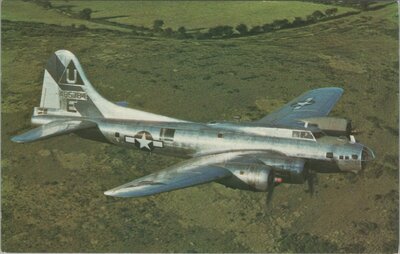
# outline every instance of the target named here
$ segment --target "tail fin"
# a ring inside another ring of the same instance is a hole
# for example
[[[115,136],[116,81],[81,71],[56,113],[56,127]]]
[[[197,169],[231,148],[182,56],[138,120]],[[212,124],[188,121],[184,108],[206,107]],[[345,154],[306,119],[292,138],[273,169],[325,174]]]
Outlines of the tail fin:
[[[72,116],[95,118],[114,118],[136,120],[159,121],[166,121],[183,122],[180,120],[176,119],[128,108],[117,105],[103,98],[93,87],[87,78],[77,58],[70,52],[66,50],[58,50],[49,59],[45,69],[40,107],[35,109],[34,115],[40,115],[47,114],[51,115]]]
[[[93,99],[99,96],[88,80],[76,57],[70,52],[66,50],[59,50],[52,55],[48,61],[45,69],[40,107],[40,108],[47,109],[61,115],[102,118],[103,116]]]

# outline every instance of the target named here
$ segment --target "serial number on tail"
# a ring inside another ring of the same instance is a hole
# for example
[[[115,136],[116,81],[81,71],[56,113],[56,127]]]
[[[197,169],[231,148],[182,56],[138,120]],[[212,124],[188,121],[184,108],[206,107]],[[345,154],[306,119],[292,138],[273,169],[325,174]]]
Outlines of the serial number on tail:
[[[60,94],[60,96],[66,99],[82,100],[85,101],[87,100],[87,96],[86,92],[72,91],[61,91]]]

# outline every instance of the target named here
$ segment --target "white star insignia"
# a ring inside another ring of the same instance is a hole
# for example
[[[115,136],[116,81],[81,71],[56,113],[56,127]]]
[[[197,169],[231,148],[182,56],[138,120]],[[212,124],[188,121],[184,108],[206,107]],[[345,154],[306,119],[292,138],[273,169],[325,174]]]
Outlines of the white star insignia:
[[[138,138],[135,139],[139,142],[140,146],[139,148],[141,149],[143,148],[147,148],[148,150],[152,150],[151,149],[149,146],[149,144],[153,141],[151,140],[147,140],[146,137],[146,133],[144,132],[143,131],[142,136],[140,139]]]
[[[313,99],[311,96],[309,99],[308,97],[305,101],[294,103],[296,104],[292,104],[292,106],[293,106],[295,110],[302,108],[304,106],[310,105],[314,103]]]

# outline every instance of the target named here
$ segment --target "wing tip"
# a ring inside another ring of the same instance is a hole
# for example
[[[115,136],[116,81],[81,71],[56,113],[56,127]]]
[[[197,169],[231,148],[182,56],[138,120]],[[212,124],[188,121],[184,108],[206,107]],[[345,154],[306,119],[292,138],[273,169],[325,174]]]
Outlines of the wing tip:
[[[126,195],[122,194],[124,193],[117,190],[113,189],[109,190],[108,190],[104,192],[104,195],[114,197],[126,197]]]
[[[132,195],[124,189],[122,188],[113,188],[115,189],[108,190],[104,192],[104,195],[114,197],[135,197],[135,195]]]
[[[104,192],[104,195],[109,196],[115,196],[115,194],[113,190],[108,190]]]
[[[326,90],[336,91],[342,93],[344,92],[344,89],[340,87],[325,87],[321,88],[318,88],[313,91],[317,91]]]
[[[19,137],[20,136],[15,136],[11,138],[11,141],[17,143],[23,143],[22,139],[21,141]]]
[[[26,137],[23,133],[22,135],[18,135],[11,138],[11,141],[15,143],[24,143],[30,142],[34,141],[27,138]]]

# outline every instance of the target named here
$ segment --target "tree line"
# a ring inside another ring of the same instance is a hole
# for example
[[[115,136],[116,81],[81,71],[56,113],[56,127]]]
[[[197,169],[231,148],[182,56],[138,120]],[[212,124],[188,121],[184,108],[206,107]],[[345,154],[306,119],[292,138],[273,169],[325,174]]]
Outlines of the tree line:
[[[95,22],[107,22],[108,24],[131,29],[135,35],[144,36],[160,36],[181,39],[213,39],[228,38],[248,36],[276,31],[276,30],[299,27],[323,21],[355,14],[359,13],[361,11],[352,11],[337,15],[338,9],[334,7],[325,10],[324,12],[317,10],[304,18],[300,17],[295,17],[291,22],[287,19],[281,19],[275,20],[271,23],[262,24],[249,27],[245,24],[242,23],[234,27],[227,25],[221,25],[209,28],[207,31],[197,31],[189,30],[182,26],[175,30],[169,27],[164,28],[164,21],[160,19],[154,20],[152,27],[148,27],[124,24],[122,24],[110,21],[102,21],[91,19],[92,9],[88,8],[85,8],[78,12],[72,13],[70,9],[66,10],[60,10],[67,13],[70,16]],[[33,2],[45,8],[54,8],[49,0],[23,0]],[[353,4],[357,4],[363,7],[367,6],[372,2],[365,0],[348,0]],[[341,0],[327,0],[331,3],[341,3]],[[79,25],[79,30],[83,30],[87,28],[83,25]],[[307,0],[313,2],[318,2],[323,0]]]
[[[357,13],[359,12],[349,12],[341,15],[337,15],[338,9],[336,8],[328,8],[323,12],[318,10],[309,15],[304,18],[300,17],[295,17],[293,21],[289,21],[288,19],[283,19],[275,20],[271,23],[249,27],[245,24],[241,23],[235,27],[227,25],[221,25],[209,28],[206,32],[199,32],[201,31],[193,32],[189,31],[183,26],[177,29],[176,31],[169,27],[164,29],[164,21],[159,19],[153,22],[153,27],[148,30],[158,35],[183,39],[208,39],[227,38],[247,36],[270,32],[282,29],[293,28],[308,25],[321,21],[353,14]]]
[[[317,3],[322,4],[333,5],[337,5],[350,7],[357,8],[363,10],[368,10],[370,7],[372,5],[380,1],[368,0],[303,0],[301,1]]]

